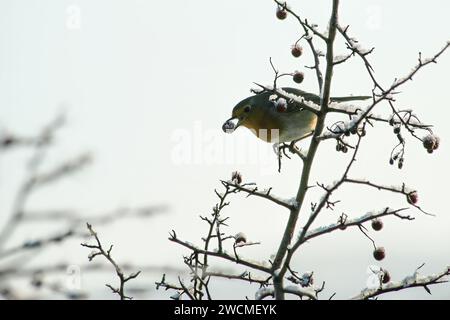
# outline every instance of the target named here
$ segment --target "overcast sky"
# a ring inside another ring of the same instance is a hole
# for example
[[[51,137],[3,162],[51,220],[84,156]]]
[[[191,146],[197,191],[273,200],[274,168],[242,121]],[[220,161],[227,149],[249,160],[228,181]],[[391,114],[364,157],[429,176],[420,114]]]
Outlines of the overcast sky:
[[[276,173],[276,159],[269,144],[257,141],[248,130],[242,128],[227,136],[220,129],[236,103],[249,95],[254,82],[270,84],[273,79],[269,56],[282,72],[301,70],[307,75],[301,89],[317,93],[315,74],[303,66],[313,64],[308,51],[298,60],[290,56],[290,46],[299,38],[299,28],[294,19],[276,20],[274,2],[267,0],[228,1],[186,0],[161,1],[117,0],[47,0],[43,1],[1,0],[0,5],[0,130],[11,129],[23,134],[34,134],[59,111],[66,111],[68,124],[59,134],[48,166],[88,149],[96,159],[90,168],[68,180],[38,193],[30,201],[33,208],[75,208],[87,214],[106,211],[125,205],[166,204],[170,207],[166,215],[143,221],[121,221],[107,228],[99,228],[105,242],[114,242],[117,260],[159,265],[182,265],[182,254],[187,252],[166,240],[169,231],[174,228],[180,237],[200,245],[206,229],[197,215],[209,213],[216,200],[213,189],[220,188],[219,179],[228,179],[233,170],[241,171],[245,181],[272,188],[274,193],[286,198],[295,196],[302,164],[296,159],[284,162],[281,174]],[[450,56],[447,52],[436,65],[429,66],[404,87],[397,101],[399,106],[414,109],[424,122],[433,124],[442,141],[440,149],[431,155],[416,141],[407,135],[406,159],[402,171],[388,164],[390,151],[397,141],[390,127],[381,124],[370,128],[352,175],[391,185],[404,183],[419,191],[420,205],[437,216],[425,216],[416,210],[408,211],[417,218],[410,223],[387,217],[382,232],[371,233],[377,244],[385,246],[387,258],[378,264],[389,270],[394,280],[400,280],[425,262],[424,273],[438,272],[450,263],[450,217],[448,211],[448,164],[450,159],[448,115],[448,75]],[[434,54],[450,39],[448,16],[450,5],[447,0],[431,0],[425,3],[406,1],[348,1],[340,3],[340,22],[351,25],[349,31],[366,48],[376,47],[370,58],[380,81],[387,86],[397,77],[404,76],[416,64],[419,51],[425,57]],[[336,292],[339,299],[358,293],[366,284],[369,266],[377,264],[372,257],[372,245],[359,231],[334,233],[308,243],[292,262],[299,272],[314,270],[317,282],[327,281],[324,298]],[[287,212],[263,200],[236,195],[224,214],[231,216],[227,233],[245,232],[251,240],[261,241],[262,245],[241,249],[248,258],[267,260],[276,250],[287,220]],[[314,225],[334,223],[342,211],[354,218],[374,209],[406,206],[405,198],[396,195],[353,186],[343,188],[335,197],[341,201],[334,212],[324,212]],[[0,156],[0,224],[11,205],[11,199],[23,175],[22,161],[28,154],[18,152]],[[331,95],[370,94],[372,86],[361,62],[356,58],[347,64],[336,67]],[[335,152],[335,144],[329,141],[320,145],[310,180],[329,184],[340,176],[350,156]],[[330,12],[329,1],[291,1],[290,6],[324,30]],[[87,252],[72,240],[63,249],[56,247],[46,256],[78,265],[86,263]],[[228,282],[216,282],[216,298],[236,298],[253,297],[256,287]],[[390,294],[385,298],[429,298],[424,289],[412,289],[398,294]],[[96,297],[111,298],[100,280],[94,284],[83,280],[83,287],[95,291]],[[23,229],[16,239],[38,237],[49,230],[31,227]],[[434,298],[450,298],[449,285],[433,287]],[[141,285],[151,287],[160,274],[142,275]],[[345,54],[345,45],[338,36],[336,54]],[[313,190],[308,196],[306,204],[319,198],[321,192]],[[222,261],[216,261],[216,267],[241,270]],[[168,292],[156,292],[151,297],[168,298]],[[303,224],[308,210],[307,204],[299,218]],[[382,105],[377,112],[387,114],[388,108]],[[289,78],[281,83],[293,87]]]

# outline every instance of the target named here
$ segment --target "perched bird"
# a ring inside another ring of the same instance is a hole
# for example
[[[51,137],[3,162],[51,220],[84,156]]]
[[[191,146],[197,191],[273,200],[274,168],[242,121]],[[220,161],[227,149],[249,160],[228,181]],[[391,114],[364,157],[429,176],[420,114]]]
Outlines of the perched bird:
[[[262,92],[249,97],[241,101],[233,108],[232,117],[225,122],[222,127],[224,132],[232,132],[242,125],[248,128],[259,138],[267,142],[277,143],[294,141],[302,139],[312,133],[316,125],[317,120],[317,116],[312,112],[303,108],[299,105],[281,98],[272,99],[273,95],[269,92]],[[287,87],[282,89],[288,93],[303,97],[305,101],[310,101],[316,104],[320,104],[320,96],[297,89]],[[333,97],[329,100],[333,102],[342,102],[358,100],[365,100],[371,98],[370,96],[349,96],[347,97]],[[236,125],[232,121],[237,119]]]

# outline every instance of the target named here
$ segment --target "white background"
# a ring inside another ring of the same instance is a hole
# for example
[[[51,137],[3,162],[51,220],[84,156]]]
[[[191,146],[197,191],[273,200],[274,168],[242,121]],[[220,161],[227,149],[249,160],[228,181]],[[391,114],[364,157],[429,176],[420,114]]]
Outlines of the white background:
[[[216,200],[213,189],[220,186],[219,179],[229,179],[232,170],[241,170],[245,181],[257,182],[261,187],[273,187],[273,192],[288,199],[296,194],[301,166],[298,160],[284,162],[282,174],[267,170],[267,164],[277,164],[270,146],[258,141],[244,128],[225,136],[220,128],[236,103],[248,95],[253,81],[270,84],[273,76],[268,60],[270,56],[281,71],[303,70],[307,74],[301,89],[315,92],[317,87],[313,72],[303,67],[313,63],[308,52],[298,60],[290,56],[290,46],[299,36],[299,27],[291,17],[282,22],[275,18],[275,6],[270,0],[226,1],[187,0],[161,1],[49,1],[2,0],[0,4],[0,125],[23,134],[34,134],[60,110],[66,110],[69,122],[59,135],[47,166],[86,150],[92,151],[96,161],[88,170],[33,196],[29,205],[35,208],[75,208],[86,214],[103,212],[125,205],[166,204],[170,207],[166,215],[146,220],[119,221],[108,228],[98,228],[102,239],[115,244],[116,260],[146,264],[182,266],[182,254],[187,252],[167,240],[168,230],[176,229],[180,237],[199,244],[206,228],[197,215],[208,214]],[[408,211],[417,218],[410,223],[387,217],[383,231],[372,234],[378,245],[385,246],[387,257],[379,265],[389,270],[394,281],[410,274],[425,261],[424,273],[438,272],[450,263],[448,197],[449,130],[448,123],[448,74],[450,59],[446,53],[437,65],[429,66],[404,87],[397,105],[415,109],[424,122],[432,123],[442,142],[439,150],[430,156],[419,142],[408,137],[407,152],[403,171],[388,165],[389,153],[397,141],[389,126],[379,125],[369,131],[352,175],[388,184],[406,183],[419,191],[420,206],[438,216],[428,217],[415,210]],[[436,52],[449,40],[448,1],[435,0],[424,3],[407,1],[353,1],[341,2],[340,22],[351,25],[350,31],[366,48],[377,47],[370,57],[380,81],[386,86],[407,73],[416,64],[419,50],[426,57]],[[366,284],[368,266],[375,264],[371,244],[358,230],[352,230],[323,237],[305,245],[292,263],[299,272],[314,270],[317,284],[326,281],[325,299],[335,291],[337,298],[346,298],[358,293]],[[251,240],[261,241],[263,245],[242,249],[242,253],[254,259],[268,259],[276,250],[287,219],[287,212],[262,200],[237,195],[224,213],[231,217],[229,233],[245,232]],[[323,212],[315,225],[335,222],[342,211],[352,218],[386,206],[398,208],[408,205],[403,197],[352,185],[334,196],[342,201],[334,212]],[[21,164],[28,153],[18,151],[7,155],[0,155],[0,224],[4,221],[24,171]],[[332,95],[370,94],[371,83],[360,61],[356,57],[350,63],[336,67]],[[330,183],[339,177],[349,156],[335,151],[333,142],[321,144],[312,173],[312,181]],[[88,252],[75,240],[56,247],[32,262],[65,261],[77,265],[86,264]],[[324,30],[330,11],[329,1],[301,1],[290,6]],[[213,293],[214,298],[252,298],[257,287],[230,281],[216,281]],[[102,284],[116,281],[112,271],[104,277],[93,277],[83,273],[82,287],[98,298],[114,298]],[[190,149],[197,160],[179,165],[174,158],[180,132],[187,134],[201,149]],[[21,229],[11,243],[45,235],[50,229],[46,226],[29,226]],[[138,286],[152,288],[151,298],[167,298],[169,293],[152,291],[160,273],[142,275],[136,282]],[[421,288],[384,296],[388,298],[430,298]],[[431,287],[434,298],[450,298],[449,285]],[[225,143],[245,146],[230,154],[219,147]],[[215,266],[222,269],[241,270],[217,260]],[[345,53],[345,46],[338,36],[337,54]],[[318,190],[310,193],[307,204],[318,199]],[[256,155],[245,150],[256,145],[262,152]],[[309,212],[306,204],[300,218],[300,224]],[[387,106],[381,106],[378,112],[388,112]],[[295,85],[287,78],[283,85]],[[24,297],[30,292],[24,284]],[[176,274],[167,277],[176,281]]]

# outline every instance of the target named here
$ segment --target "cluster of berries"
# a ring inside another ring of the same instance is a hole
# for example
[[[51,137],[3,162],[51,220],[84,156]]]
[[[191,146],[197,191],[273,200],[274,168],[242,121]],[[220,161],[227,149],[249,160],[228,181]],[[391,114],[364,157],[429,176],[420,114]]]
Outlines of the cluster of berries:
[[[277,6],[276,15],[276,16],[279,20],[283,20],[286,19],[287,15],[287,8],[284,4],[284,6]],[[303,48],[297,43],[295,43],[291,48],[291,53],[295,58],[299,58],[303,53]],[[304,79],[304,73],[300,71],[296,71],[292,74],[292,78],[295,83],[302,83]]]

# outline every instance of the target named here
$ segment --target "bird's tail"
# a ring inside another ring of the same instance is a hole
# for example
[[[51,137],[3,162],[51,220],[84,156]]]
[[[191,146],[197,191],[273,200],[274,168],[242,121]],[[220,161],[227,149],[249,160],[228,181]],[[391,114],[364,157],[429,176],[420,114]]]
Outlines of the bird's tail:
[[[356,101],[362,100],[366,100],[372,98],[371,96],[348,96],[346,97],[331,97],[331,101],[338,102]]]

